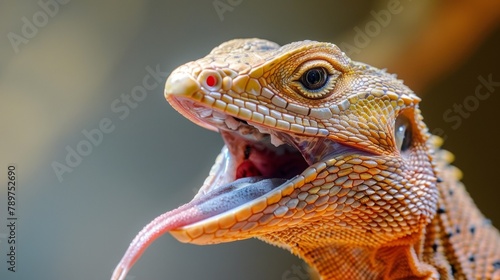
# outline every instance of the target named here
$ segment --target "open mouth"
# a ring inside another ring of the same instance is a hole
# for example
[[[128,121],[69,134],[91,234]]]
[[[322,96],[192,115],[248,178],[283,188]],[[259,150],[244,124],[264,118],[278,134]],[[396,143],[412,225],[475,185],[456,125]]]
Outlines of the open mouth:
[[[195,122],[204,124],[204,126],[220,132],[225,144],[220,160],[216,164],[212,171],[216,176],[213,181],[203,187],[200,192],[205,193],[235,181],[241,182],[250,181],[259,181],[272,178],[279,179],[289,179],[303,171],[309,165],[294,144],[289,136],[281,132],[272,131],[263,126],[231,116],[208,107],[202,106],[186,99],[170,100],[176,106],[180,106],[189,112],[189,118],[195,118]]]
[[[210,173],[211,173],[198,193],[190,203],[199,211],[196,220],[185,220],[187,225],[212,217],[235,208],[267,194],[273,190],[300,175],[312,164],[334,157],[352,150],[353,149],[324,137],[316,137],[300,135],[271,129],[266,126],[237,118],[212,108],[206,107],[186,98],[171,98],[168,102],[187,117],[196,123],[213,130],[217,130],[221,133],[225,146]]]
[[[271,131],[262,126],[231,116],[208,107],[200,105],[190,100],[181,98],[177,99],[171,99],[171,104],[194,122],[202,125],[207,128],[219,131],[225,143],[224,147],[204,184],[195,197],[190,203],[195,203],[199,214],[197,218],[202,220],[235,208],[268,193],[292,178],[298,175],[309,166],[302,154],[293,144],[288,136],[280,132]]]
[[[262,202],[267,203],[267,199],[285,190],[289,191],[311,174],[318,172],[317,166],[331,159],[349,153],[357,152],[355,149],[333,141],[324,136],[312,136],[300,135],[272,128],[269,126],[240,119],[215,109],[204,106],[188,98],[171,95],[166,96],[172,106],[192,121],[206,128],[220,132],[226,145],[218,157],[202,187],[191,201],[173,210],[160,215],[142,229],[133,240],[112,276],[112,280],[123,280],[126,274],[150,244],[164,233],[169,232],[180,241],[198,244],[217,243],[252,237],[250,235],[238,236],[238,231],[226,232],[226,236],[219,235],[217,240],[210,234],[202,235],[206,225],[212,229],[224,224],[224,217],[235,216],[249,211],[239,211],[250,207],[262,205]],[[248,232],[257,223],[253,222],[240,229]]]

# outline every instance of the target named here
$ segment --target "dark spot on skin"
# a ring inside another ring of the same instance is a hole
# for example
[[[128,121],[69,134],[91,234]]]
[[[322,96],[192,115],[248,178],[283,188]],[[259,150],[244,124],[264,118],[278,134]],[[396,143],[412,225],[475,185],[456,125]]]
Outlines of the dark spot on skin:
[[[451,272],[454,277],[457,271],[454,265],[451,265]]]
[[[475,260],[474,254],[473,256],[472,254],[469,258],[470,263],[471,262],[474,262]]]
[[[244,159],[246,160],[248,159],[250,155],[251,149],[250,145],[246,145],[245,147],[244,154]]]
[[[452,196],[453,196],[454,193],[453,190],[450,189],[449,191],[449,195]]]
[[[453,235],[453,233],[449,232],[451,233],[447,233],[446,235],[446,239],[447,237],[448,239],[452,237]]]
[[[438,248],[438,244],[434,243],[432,246],[433,252],[436,253]]]
[[[473,234],[475,233],[475,226],[471,226],[469,229],[470,233]]]
[[[439,177],[437,177],[437,183],[440,183],[444,181]]]
[[[499,260],[493,263],[494,270],[495,269],[496,270],[500,269],[500,260]]]
[[[438,214],[442,214],[445,213],[445,209],[443,208],[439,208],[437,211]]]
[[[460,234],[461,231],[459,227],[457,225],[456,229],[456,233],[459,234]]]

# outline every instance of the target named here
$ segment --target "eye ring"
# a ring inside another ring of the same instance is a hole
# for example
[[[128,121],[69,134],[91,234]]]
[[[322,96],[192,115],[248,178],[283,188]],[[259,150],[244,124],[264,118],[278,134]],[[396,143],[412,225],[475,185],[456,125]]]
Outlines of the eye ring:
[[[316,67],[309,69],[302,74],[299,81],[305,88],[311,91],[315,91],[319,90],[324,87],[327,83],[329,78],[328,73],[326,69],[322,67]]]
[[[216,91],[220,89],[222,84],[222,78],[219,72],[214,70],[204,70],[199,74],[198,79],[199,83],[205,88],[212,91]]]
[[[407,116],[402,114],[397,117],[395,124],[395,131],[394,133],[396,146],[400,152],[405,152],[411,148],[413,143],[413,135],[412,126],[410,121]]]

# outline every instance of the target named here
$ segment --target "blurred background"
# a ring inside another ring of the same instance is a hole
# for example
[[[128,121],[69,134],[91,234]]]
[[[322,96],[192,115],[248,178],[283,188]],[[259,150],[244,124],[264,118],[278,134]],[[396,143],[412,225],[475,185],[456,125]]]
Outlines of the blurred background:
[[[498,145],[500,77],[499,63],[500,35],[500,1],[413,1],[409,0],[361,1],[271,1],[253,0],[177,1],[97,1],[41,0],[36,1],[1,1],[0,10],[0,279],[107,279],[137,232],[153,218],[190,200],[201,185],[222,145],[219,135],[195,126],[173,110],[163,98],[164,77],[177,66],[205,55],[214,47],[229,39],[244,37],[260,37],[282,44],[307,39],[336,43],[353,58],[396,73],[423,98],[421,108],[430,130],[446,139],[444,147],[456,155],[455,163],[464,173],[463,181],[482,212],[500,227],[498,168],[500,154]],[[166,234],[153,244],[129,273],[129,279],[305,279],[304,275],[293,271],[303,263],[288,252],[254,240],[209,246],[198,246],[179,243]],[[16,214],[18,218],[16,230],[17,260],[15,273],[7,271],[7,167],[10,163],[17,166]],[[151,86],[135,100],[130,98],[131,92],[139,92],[147,75]],[[85,155],[75,156],[76,150]]]

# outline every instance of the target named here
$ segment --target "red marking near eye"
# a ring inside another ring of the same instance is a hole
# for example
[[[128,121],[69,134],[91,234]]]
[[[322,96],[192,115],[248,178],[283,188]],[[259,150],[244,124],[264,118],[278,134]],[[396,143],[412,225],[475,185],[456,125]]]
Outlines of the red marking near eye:
[[[217,79],[213,76],[211,75],[207,77],[206,80],[206,84],[211,87],[215,86],[216,82],[217,84]]]

